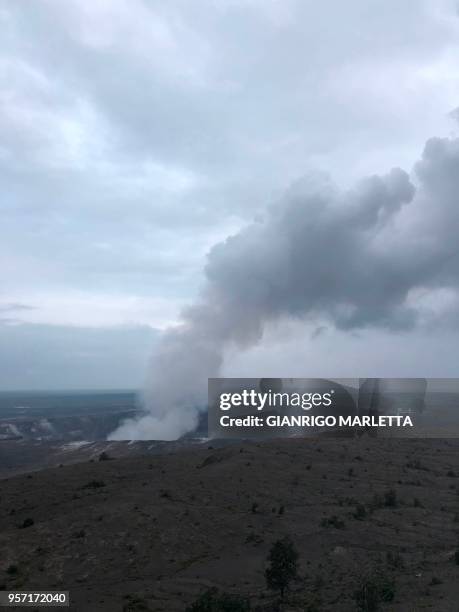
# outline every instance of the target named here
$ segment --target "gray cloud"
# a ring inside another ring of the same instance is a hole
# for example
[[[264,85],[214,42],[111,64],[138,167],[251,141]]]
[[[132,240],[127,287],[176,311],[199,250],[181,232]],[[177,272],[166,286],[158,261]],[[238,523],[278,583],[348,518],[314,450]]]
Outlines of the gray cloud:
[[[117,0],[103,5],[82,0],[52,1],[27,5],[3,2],[0,17],[2,28],[0,79],[0,170],[3,238],[0,255],[12,263],[4,272],[7,291],[14,294],[21,285],[33,283],[41,267],[40,285],[61,290],[78,287],[91,294],[95,285],[107,291],[121,287],[128,293],[167,294],[183,300],[193,296],[208,247],[245,223],[309,168],[324,167],[346,183],[366,172],[377,172],[386,164],[408,164],[427,135],[447,129],[446,113],[457,103],[453,71],[456,39],[454,5],[441,9],[435,2],[373,3],[369,12],[363,0],[349,6],[331,1],[317,5],[287,0],[283,2],[150,2]]]
[[[266,323],[281,318],[300,318],[311,321],[321,321],[342,330],[384,328],[390,331],[408,329],[422,323],[422,308],[413,296],[421,290],[428,295],[445,289],[455,292],[459,291],[459,250],[457,246],[459,170],[459,140],[435,139],[427,141],[422,158],[416,165],[412,183],[406,171],[396,168],[386,175],[367,178],[350,191],[342,192],[329,182],[303,182],[293,187],[265,218],[215,246],[210,252],[206,269],[206,281],[200,301],[183,313],[183,326],[171,328],[163,337],[152,365],[148,402],[151,416],[123,425],[112,437],[176,437],[193,424],[199,406],[205,403],[205,381],[219,374],[226,349],[233,344],[249,346],[261,339]],[[437,315],[441,321],[444,314],[440,309]]]
[[[197,297],[207,250],[247,225],[254,216],[266,220],[246,231],[262,241],[265,224],[286,232],[280,212],[268,212],[290,183],[317,168],[331,172],[341,189],[323,183],[316,190],[330,214],[346,202],[358,208],[365,198],[374,202],[360,219],[361,229],[336,237],[331,222],[312,212],[324,239],[333,234],[337,248],[351,256],[353,239],[364,243],[366,234],[377,233],[373,249],[397,252],[402,240],[387,229],[394,223],[409,247],[417,233],[405,231],[406,222],[416,226],[425,243],[425,263],[446,260],[436,278],[449,285],[453,263],[446,264],[447,253],[428,239],[427,225],[449,232],[427,202],[427,193],[409,205],[394,178],[372,179],[352,190],[356,177],[385,173],[392,165],[409,168],[429,134],[447,135],[458,127],[447,114],[459,101],[456,71],[458,44],[455,1],[374,1],[369,11],[367,1],[310,3],[293,0],[170,1],[116,0],[103,4],[86,0],[49,0],[32,4],[0,2],[0,228],[1,303],[28,303],[36,310],[8,312],[9,323],[70,326],[77,337],[83,327],[138,325],[164,326],[176,321],[180,308]],[[334,310],[327,301],[327,315],[343,328],[359,323],[406,327],[420,317],[404,297],[411,273],[422,274],[413,263],[392,275],[392,258],[380,256],[378,273],[392,283],[387,299],[380,293]],[[243,265],[237,258],[230,266],[227,247],[220,246],[210,257],[207,269],[213,291],[221,291],[214,276],[221,273],[240,282]],[[423,310],[425,319],[441,300],[449,300],[448,320],[453,320],[453,298],[438,294]],[[297,289],[288,308],[295,315],[305,307],[306,297]],[[260,327],[256,313],[246,313],[248,331],[256,336]],[[282,283],[277,278],[272,295],[274,309],[287,308],[275,288]],[[253,273],[268,274],[256,257],[249,267]],[[235,241],[254,255],[248,235]],[[266,251],[264,257],[282,271],[282,261]],[[16,360],[15,380],[21,381],[21,364]],[[296,185],[297,193],[310,193],[311,187]],[[47,351],[37,336],[36,352]],[[243,298],[256,309],[257,297]],[[260,296],[268,289],[257,279]],[[430,172],[428,160],[419,175]],[[53,380],[51,368],[42,380]],[[97,382],[87,369],[88,381]],[[341,286],[341,299],[349,298]]]
[[[29,305],[20,303],[16,303],[12,303],[0,304],[0,312],[9,313],[7,312],[26,311],[34,310],[35,308],[36,307]]]

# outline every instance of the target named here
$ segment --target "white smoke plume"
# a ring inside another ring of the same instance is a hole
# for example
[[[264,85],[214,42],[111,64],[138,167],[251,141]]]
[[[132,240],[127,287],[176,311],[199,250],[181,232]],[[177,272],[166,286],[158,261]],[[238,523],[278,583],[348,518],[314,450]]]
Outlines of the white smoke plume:
[[[427,293],[446,289],[455,293],[459,288],[458,242],[459,216],[459,140],[435,138],[427,142],[422,157],[410,174],[396,167],[385,175],[366,178],[349,191],[342,192],[328,180],[312,183],[303,181],[291,188],[279,204],[270,210],[262,221],[258,221],[213,248],[209,254],[205,271],[205,281],[200,300],[183,313],[182,324],[166,331],[151,364],[151,376],[146,394],[147,416],[126,422],[111,435],[111,439],[175,439],[195,426],[199,412],[206,404],[207,378],[218,375],[227,348],[233,343],[243,346],[258,342],[267,322],[284,317],[319,318],[343,330],[377,326],[392,329],[409,328],[418,324],[419,313],[414,296],[420,291]]]

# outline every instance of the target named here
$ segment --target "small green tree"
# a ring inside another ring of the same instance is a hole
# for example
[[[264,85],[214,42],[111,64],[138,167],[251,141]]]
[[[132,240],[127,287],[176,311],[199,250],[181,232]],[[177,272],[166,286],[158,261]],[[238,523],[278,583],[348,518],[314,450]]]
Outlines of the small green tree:
[[[298,573],[298,559],[299,555],[290,537],[287,536],[282,539],[275,542],[271,548],[268,556],[269,566],[265,572],[266,581],[269,588],[275,590],[279,590],[282,598],[291,581],[297,577]]]

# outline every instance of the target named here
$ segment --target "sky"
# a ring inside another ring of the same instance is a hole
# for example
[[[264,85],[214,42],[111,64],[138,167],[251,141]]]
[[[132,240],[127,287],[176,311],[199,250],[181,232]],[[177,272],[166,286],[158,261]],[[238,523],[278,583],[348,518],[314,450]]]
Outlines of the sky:
[[[287,202],[325,182],[341,193],[350,193],[364,176],[388,176],[392,168],[402,168],[414,190],[421,183],[419,214],[406,215],[406,224],[428,225],[431,208],[422,206],[435,182],[441,159],[459,172],[453,147],[424,149],[430,137],[454,141],[459,131],[459,4],[446,0],[368,0],[310,2],[306,0],[211,0],[161,2],[134,0],[38,0],[34,3],[0,2],[0,389],[75,388],[123,388],[143,386],[151,357],[165,332],[183,319],[183,309],[196,302],[209,281],[242,284],[228,273],[227,236],[241,235]],[[404,273],[422,277],[420,283],[401,284],[413,307],[423,302],[423,316],[409,324],[387,324],[387,314],[376,301],[358,302],[359,325],[324,306],[329,316],[322,320],[300,317],[292,304],[279,306],[279,316],[268,317],[256,342],[226,346],[221,371],[233,376],[454,376],[459,350],[456,290],[446,272],[435,286],[408,263]],[[290,224],[269,222],[267,259],[289,233]],[[240,270],[254,259],[249,248],[236,264]],[[336,197],[333,211],[354,201],[348,197]],[[359,288],[375,292],[375,286],[359,277]],[[406,192],[393,207],[408,209]],[[388,178],[384,186],[391,198],[396,189]],[[391,231],[385,230],[384,241],[390,250]],[[431,226],[444,236],[439,218]],[[238,291],[238,304],[244,306],[245,295]],[[448,211],[456,211],[453,195]]]

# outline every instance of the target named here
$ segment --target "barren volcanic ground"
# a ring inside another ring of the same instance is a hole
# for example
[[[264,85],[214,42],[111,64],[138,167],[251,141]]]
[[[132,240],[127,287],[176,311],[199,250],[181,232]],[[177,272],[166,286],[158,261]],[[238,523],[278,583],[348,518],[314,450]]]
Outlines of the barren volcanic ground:
[[[182,611],[208,586],[249,597],[254,610],[318,610],[349,611],[358,609],[353,596],[362,574],[376,572],[395,582],[392,601],[382,603],[380,609],[401,612],[425,610],[458,612],[459,608],[459,566],[453,557],[459,545],[459,440],[381,440],[364,437],[357,440],[322,439],[284,440],[259,444],[244,443],[222,448],[191,449],[168,455],[142,456],[88,462],[0,480],[0,587],[8,589],[63,589],[71,591],[71,610],[119,612],[123,610]],[[289,533],[300,554],[299,577],[292,585],[281,608],[276,607],[277,594],[267,589],[264,577],[267,553],[274,541]]]

